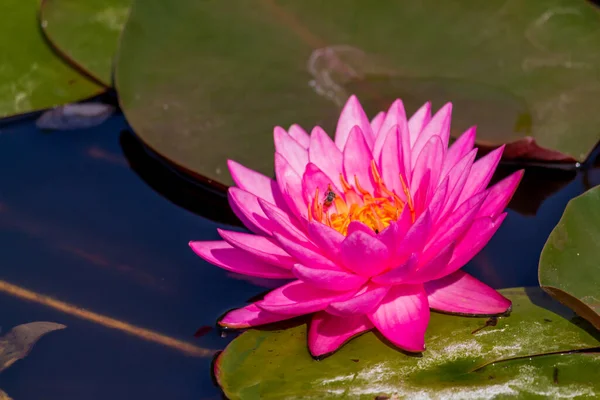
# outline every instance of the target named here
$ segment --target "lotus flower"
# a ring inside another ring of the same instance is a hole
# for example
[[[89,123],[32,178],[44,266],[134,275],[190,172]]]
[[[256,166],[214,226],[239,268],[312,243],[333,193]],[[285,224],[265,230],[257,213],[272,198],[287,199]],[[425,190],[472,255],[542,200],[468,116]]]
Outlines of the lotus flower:
[[[448,149],[452,104],[445,104],[432,118],[430,104],[426,103],[408,120],[401,100],[396,100],[386,112],[380,112],[370,123],[356,97],[352,96],[342,110],[333,142],[322,128],[316,126],[309,135],[296,124],[287,131],[279,127],[274,129],[276,181],[230,160],[229,170],[237,186],[228,189],[229,202],[235,213],[253,234],[219,229],[223,241],[190,242],[192,249],[205,260],[226,270],[255,277],[293,280],[267,294],[262,300],[228,313],[219,323],[229,328],[248,328],[313,313],[308,334],[308,348],[315,358],[333,352],[352,337],[374,328],[399,348],[412,352],[423,351],[431,309],[449,313],[480,315],[500,314],[508,311],[512,303],[496,291],[460,269],[487,244],[506,216],[504,211],[522,176],[522,170],[487,188],[503,152],[502,146],[475,162],[475,127],[468,129]]]

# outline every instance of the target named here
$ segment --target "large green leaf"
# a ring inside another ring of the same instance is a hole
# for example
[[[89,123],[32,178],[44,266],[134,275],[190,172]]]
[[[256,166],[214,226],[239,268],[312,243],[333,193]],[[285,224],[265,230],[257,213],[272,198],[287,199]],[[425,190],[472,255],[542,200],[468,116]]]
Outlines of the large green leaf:
[[[479,143],[492,146],[510,142],[506,156],[567,161],[583,161],[598,140],[600,130],[600,113],[596,112],[596,100],[600,92],[600,57],[596,49],[600,40],[599,12],[587,1],[557,0],[508,0],[398,1],[376,3],[358,0],[248,1],[236,0],[226,2],[145,0],[136,2],[124,32],[116,67],[116,84],[127,120],[149,146],[181,167],[224,184],[232,183],[226,171],[226,158],[232,158],[270,175],[273,161],[272,126],[298,123],[307,128],[320,123],[331,133],[340,107],[350,93],[357,93],[370,113],[385,107],[396,97],[402,97],[409,112],[430,99],[436,108],[446,101],[455,102],[454,136],[475,123],[479,126]]]
[[[0,6],[0,118],[12,115],[25,113],[84,99],[101,93],[104,89],[67,64],[49,48],[40,31],[37,15],[40,0],[2,0]]]
[[[419,357],[407,355],[386,344],[377,334],[369,333],[352,340],[336,353],[320,362],[311,358],[306,347],[306,323],[284,330],[250,330],[237,337],[216,360],[215,371],[218,382],[229,399],[272,399],[303,398],[310,399],[343,398],[372,399],[377,395],[399,394],[411,398],[420,393],[429,393],[435,398],[442,398],[441,393],[459,390],[474,394],[471,398],[486,398],[492,395],[542,394],[552,390],[566,391],[572,394],[579,390],[600,392],[600,358],[579,355],[567,355],[551,358],[545,355],[600,347],[598,336],[591,326],[537,288],[502,290],[503,294],[513,301],[513,311],[509,317],[499,319],[496,325],[486,324],[486,318],[470,318],[433,313],[427,335],[427,350]],[[560,369],[559,374],[563,380],[557,388],[547,387],[552,378],[552,373],[548,374],[555,367]],[[517,358],[526,360],[505,362]]]
[[[41,10],[41,23],[46,35],[55,47],[72,62],[77,65],[106,86],[112,86],[112,73],[113,59],[118,45],[119,37],[126,20],[132,0],[43,0]]]
[[[571,200],[567,206],[561,219],[550,235],[541,254],[539,268],[539,280],[542,288],[600,329],[600,186],[598,186]]]

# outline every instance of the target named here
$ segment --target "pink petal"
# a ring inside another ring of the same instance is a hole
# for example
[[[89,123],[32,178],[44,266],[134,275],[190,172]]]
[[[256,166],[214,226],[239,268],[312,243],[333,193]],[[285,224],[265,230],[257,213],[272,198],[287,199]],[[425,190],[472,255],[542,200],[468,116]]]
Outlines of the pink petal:
[[[222,238],[233,247],[240,249],[255,256],[256,258],[269,264],[277,266],[281,268],[290,269],[294,266],[296,260],[280,248],[273,239],[265,237],[241,232],[229,231],[221,229],[217,229]]]
[[[316,193],[316,189],[319,188],[319,199],[316,201],[322,202],[325,198],[327,191],[330,186],[334,191],[337,191],[330,178],[321,171],[315,164],[309,163],[306,168],[306,170],[302,178],[302,191],[304,202],[309,205],[313,204],[313,200]]]
[[[396,266],[403,264],[410,255],[414,253],[419,254],[429,239],[432,229],[432,223],[429,211],[426,211],[419,217],[407,232],[394,247],[394,253],[391,265]]]
[[[276,152],[282,155],[287,161],[293,170],[299,175],[303,173],[307,163],[308,163],[308,153],[306,149],[295,140],[281,127],[275,127],[274,132],[274,140]]]
[[[384,229],[383,231],[378,234],[378,238],[382,241],[390,251],[391,255],[393,255],[393,249],[396,245],[396,243],[400,241],[400,236],[398,233],[398,223],[395,221],[391,221],[389,226]],[[409,207],[404,207],[407,208]]]
[[[228,312],[218,323],[221,326],[234,329],[241,329],[263,325],[288,319],[295,317],[297,315],[288,315],[276,314],[268,312],[259,308],[254,304],[247,305],[248,306]]]
[[[313,221],[308,224],[308,233],[310,238],[323,253],[325,255],[335,263],[341,263],[340,252],[341,244],[346,237],[332,228],[319,222]]]
[[[497,183],[488,189],[488,194],[482,206],[479,211],[478,216],[488,216],[495,217],[505,209],[510,201],[518,186],[524,174],[524,170],[520,170],[512,174],[508,177]]]
[[[503,213],[494,219],[487,217],[478,218],[473,223],[470,228],[457,245],[454,251],[453,256],[444,270],[440,270],[435,278],[440,278],[453,272],[461,268],[475,256],[478,252],[482,250],[500,227],[507,214]]]
[[[419,178],[420,181],[416,187],[416,190],[413,195],[413,204],[415,217],[418,218],[427,208],[429,204],[433,189],[429,187],[434,185],[430,184],[432,173],[431,169],[425,169],[423,176]]]
[[[327,307],[326,311],[336,316],[345,317],[357,315],[363,315],[372,312],[381,302],[389,290],[389,287],[369,283],[353,297],[347,300],[338,302],[333,302]]]
[[[386,114],[385,112],[379,112],[371,121],[371,125],[372,131],[374,135],[376,139],[380,133],[380,128],[385,118]]]
[[[355,126],[350,132],[343,153],[343,166],[345,178],[351,185],[355,185],[355,178],[357,178],[361,187],[370,192],[373,192],[373,185],[370,174],[372,155],[364,139],[359,127]]]
[[[344,265],[353,272],[359,275],[369,277],[377,275],[388,267],[388,261],[390,256],[388,248],[379,239],[361,231],[356,231],[346,237],[341,246],[341,258]]]
[[[448,185],[448,195],[444,204],[444,206],[438,218],[442,218],[454,210],[458,202],[461,193],[468,177],[478,149],[474,149],[464,157],[451,169],[448,175],[449,182]]]
[[[505,313],[511,306],[511,301],[501,295],[495,290],[466,273],[462,271],[457,271],[452,274],[440,279],[426,283],[424,286],[427,294],[430,308],[440,311],[454,313],[474,315],[495,315]]]
[[[313,357],[321,357],[335,351],[353,337],[373,328],[372,324],[366,317],[362,316],[343,318],[337,317],[324,312],[319,312],[313,316],[310,325],[308,335],[308,344],[310,352]]]
[[[471,226],[477,213],[487,194],[482,192],[465,201],[459,208],[452,213],[440,224],[436,225],[436,230],[425,249],[423,259],[428,260],[433,254],[437,254],[440,250],[451,242],[457,241]]]
[[[423,177],[428,170],[431,171],[430,179],[430,183],[433,188],[437,187],[439,182],[439,178],[444,160],[444,155],[445,149],[443,145],[442,140],[439,136],[433,135],[426,144],[418,157],[414,167],[411,181],[411,189],[419,186]]]
[[[427,102],[412,115],[408,121],[408,126],[410,134],[410,147],[412,148],[415,144],[417,139],[420,135],[425,126],[430,122],[431,118],[431,103]]]
[[[401,265],[395,267],[389,271],[378,276],[372,278],[372,282],[383,285],[395,285],[405,283],[407,277],[413,275],[418,263],[418,257],[416,253],[412,253]]]
[[[295,281],[270,292],[263,299],[255,304],[260,308],[270,312],[287,315],[299,315],[311,313],[325,309],[331,302],[343,300],[352,296],[356,292],[339,292],[323,290],[312,286],[301,281]]]
[[[397,221],[392,221],[389,226],[378,235],[379,239],[386,245],[392,254],[392,258],[395,251],[395,249],[398,245],[402,241],[406,234],[413,224],[411,211],[408,206],[405,206],[402,211]]]
[[[319,127],[315,127],[312,132],[310,140],[309,155],[310,162],[316,165],[324,174],[328,176],[331,181],[334,182],[334,186],[340,190],[340,183],[339,179],[340,175],[343,171],[343,158],[342,153],[328,135]]]
[[[269,222],[270,234],[275,232],[285,236],[290,239],[295,241],[306,247],[314,247],[314,244],[309,240],[304,232],[293,217],[289,214],[284,212],[280,209],[269,203],[258,198],[258,204]]]
[[[442,212],[448,193],[449,180],[447,176],[442,182],[436,189],[432,198],[428,206],[431,215],[432,221],[437,222]]]
[[[447,152],[444,163],[443,170],[441,176],[442,180],[446,176],[449,171],[453,167],[466,155],[473,149],[475,143],[476,133],[476,127],[471,127],[464,132],[450,147]]]
[[[422,285],[402,285],[400,286],[393,286],[377,309],[369,317],[377,329],[389,340],[397,346],[407,351],[414,352],[422,352],[425,348],[425,342],[424,338],[430,316],[429,307],[426,295]]]
[[[303,147],[306,149],[308,149],[310,141],[310,137],[307,133],[303,128],[296,124],[292,124],[288,130],[289,135],[297,142]]]
[[[364,135],[364,139],[368,146],[372,146],[373,144],[374,138],[369,121],[360,103],[355,95],[350,96],[341,113],[337,125],[335,137],[335,143],[340,150],[342,150],[346,147],[346,143],[353,127],[357,125],[360,129],[361,135]]]
[[[402,132],[399,126],[394,126],[386,133],[382,133],[378,138],[383,138],[382,150],[378,159],[378,163],[383,181],[387,188],[404,197],[402,183],[401,185],[400,174],[407,182],[410,178],[408,176],[404,166],[403,153],[401,147],[401,142],[404,135],[404,141],[408,137],[406,131]]]
[[[456,246],[455,242],[451,242],[427,260],[423,256],[423,260],[419,260],[417,267],[413,269],[413,271],[398,277],[397,283],[414,284],[421,284],[441,276],[444,271],[448,269],[448,264],[451,259]]]
[[[286,252],[298,260],[298,262],[311,268],[322,269],[336,271],[341,270],[341,267],[337,265],[332,261],[318,252],[320,251],[314,247],[307,247],[301,244],[276,233],[273,234],[275,238]]]
[[[410,146],[410,141],[406,116],[404,106],[401,100],[397,99],[392,103],[380,128],[382,134],[378,135],[373,148],[373,154],[375,159],[379,159],[384,145],[385,137],[381,135],[386,135],[395,127],[405,135],[406,135],[406,145]],[[398,142],[399,143],[403,143],[400,136]]]
[[[452,107],[452,103],[447,103],[434,115],[430,121],[421,132],[414,145],[412,148],[412,162],[413,168],[416,163],[416,159],[432,136],[437,135],[441,138],[444,149],[447,149],[449,140],[451,119]]]
[[[392,267],[403,262],[402,257],[398,255],[396,250],[399,244],[402,242],[408,231],[413,225],[411,212],[409,207],[405,206],[397,221],[392,221],[389,226],[378,235],[378,237],[386,246],[390,252],[390,261],[389,263]]]
[[[283,198],[276,181],[268,177],[246,167],[232,160],[228,160],[228,167],[233,180],[239,188],[256,196],[274,204],[281,208],[281,207],[288,208]]]
[[[188,243],[193,251],[199,256],[210,263],[228,271],[246,275],[265,278],[282,279],[293,278],[293,274],[288,270],[280,268],[270,265],[255,258],[243,251],[235,248],[223,241],[197,241]]]
[[[355,220],[356,221],[351,221],[348,226],[346,236],[350,236],[353,233],[359,231],[367,234],[375,238],[377,235],[372,229],[363,223]]]
[[[458,202],[459,204],[466,199],[479,192],[485,190],[491,179],[501,158],[505,145],[502,146],[483,157],[473,164],[467,181],[462,191]]]
[[[368,278],[359,276],[351,273],[339,270],[331,270],[314,268],[310,268],[300,264],[296,264],[292,270],[295,276],[300,280],[315,287],[327,290],[336,291],[341,291],[356,290],[362,286],[367,280]]]
[[[285,158],[280,153],[275,153],[275,170],[280,190],[290,210],[300,219],[306,220],[308,217],[308,211],[307,204],[304,202],[302,194],[302,180],[300,175],[294,171],[294,170]],[[304,172],[304,168],[301,173],[302,175]]]
[[[273,225],[266,216],[259,204],[259,200],[256,196],[236,187],[230,187],[228,191],[228,198],[230,206],[236,215],[248,229],[258,234],[262,234],[270,236],[273,229]],[[272,207],[277,208],[273,204]]]

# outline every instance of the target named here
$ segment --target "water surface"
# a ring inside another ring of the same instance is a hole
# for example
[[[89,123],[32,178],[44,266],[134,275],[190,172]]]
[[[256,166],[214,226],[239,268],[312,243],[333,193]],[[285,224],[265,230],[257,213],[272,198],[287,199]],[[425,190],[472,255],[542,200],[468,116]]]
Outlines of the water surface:
[[[0,374],[0,387],[15,399],[183,399],[220,399],[220,392],[212,383],[210,371],[211,357],[199,356],[201,349],[223,349],[231,338],[221,338],[214,328],[200,337],[193,336],[201,327],[214,325],[217,317],[266,289],[232,275],[197,258],[188,247],[189,240],[216,240],[216,228],[238,223],[228,209],[224,196],[217,190],[210,191],[178,173],[150,155],[130,132],[122,116],[118,114],[99,127],[85,130],[47,133],[38,131],[30,118],[0,126],[0,325],[3,333],[15,325],[40,320],[59,322],[69,327],[42,338],[28,356]],[[561,215],[569,199],[583,192],[586,185],[600,184],[599,166],[588,174],[530,168],[511,206],[507,220],[486,248],[465,269],[496,288],[537,285],[537,262],[544,242]],[[78,317],[76,312],[49,306],[45,300],[31,301],[24,299],[26,293],[39,293],[95,314],[101,321]],[[107,317],[158,333],[161,339],[155,342],[112,327]]]

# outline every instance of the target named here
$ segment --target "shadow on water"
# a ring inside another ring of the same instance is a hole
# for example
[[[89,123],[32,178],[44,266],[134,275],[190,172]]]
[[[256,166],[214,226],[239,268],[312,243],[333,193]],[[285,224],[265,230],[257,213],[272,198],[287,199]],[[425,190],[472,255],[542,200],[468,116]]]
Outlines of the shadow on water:
[[[226,224],[243,226],[229,207],[225,192],[208,184],[201,183],[166,163],[161,157],[146,146],[129,130],[123,130],[120,135],[120,142],[123,153],[134,172],[152,188],[163,196],[177,205],[212,220]]]
[[[138,399],[207,399],[221,396],[211,380],[211,357],[194,356],[181,348],[223,349],[233,337],[212,329],[195,339],[199,327],[212,326],[225,311],[245,304],[248,299],[264,291],[263,282],[247,282],[199,259],[187,248],[189,240],[218,240],[216,228],[239,224],[227,206],[223,193],[206,187],[165,164],[130,133],[122,115],[115,115],[99,127],[79,131],[39,133],[32,120],[25,119],[0,127],[0,240],[0,291],[2,332],[22,323],[44,320],[66,324],[68,329],[43,337],[28,357],[0,374],[0,387],[16,399]],[[488,246],[467,265],[466,270],[496,288],[537,285],[537,260],[546,239],[570,199],[584,191],[585,186],[598,181],[598,162],[586,174],[530,168],[510,207],[508,218]],[[138,336],[118,326],[71,312],[35,295],[40,294],[113,321],[120,321],[158,334],[163,342]],[[497,178],[510,172],[514,167],[502,167]]]

